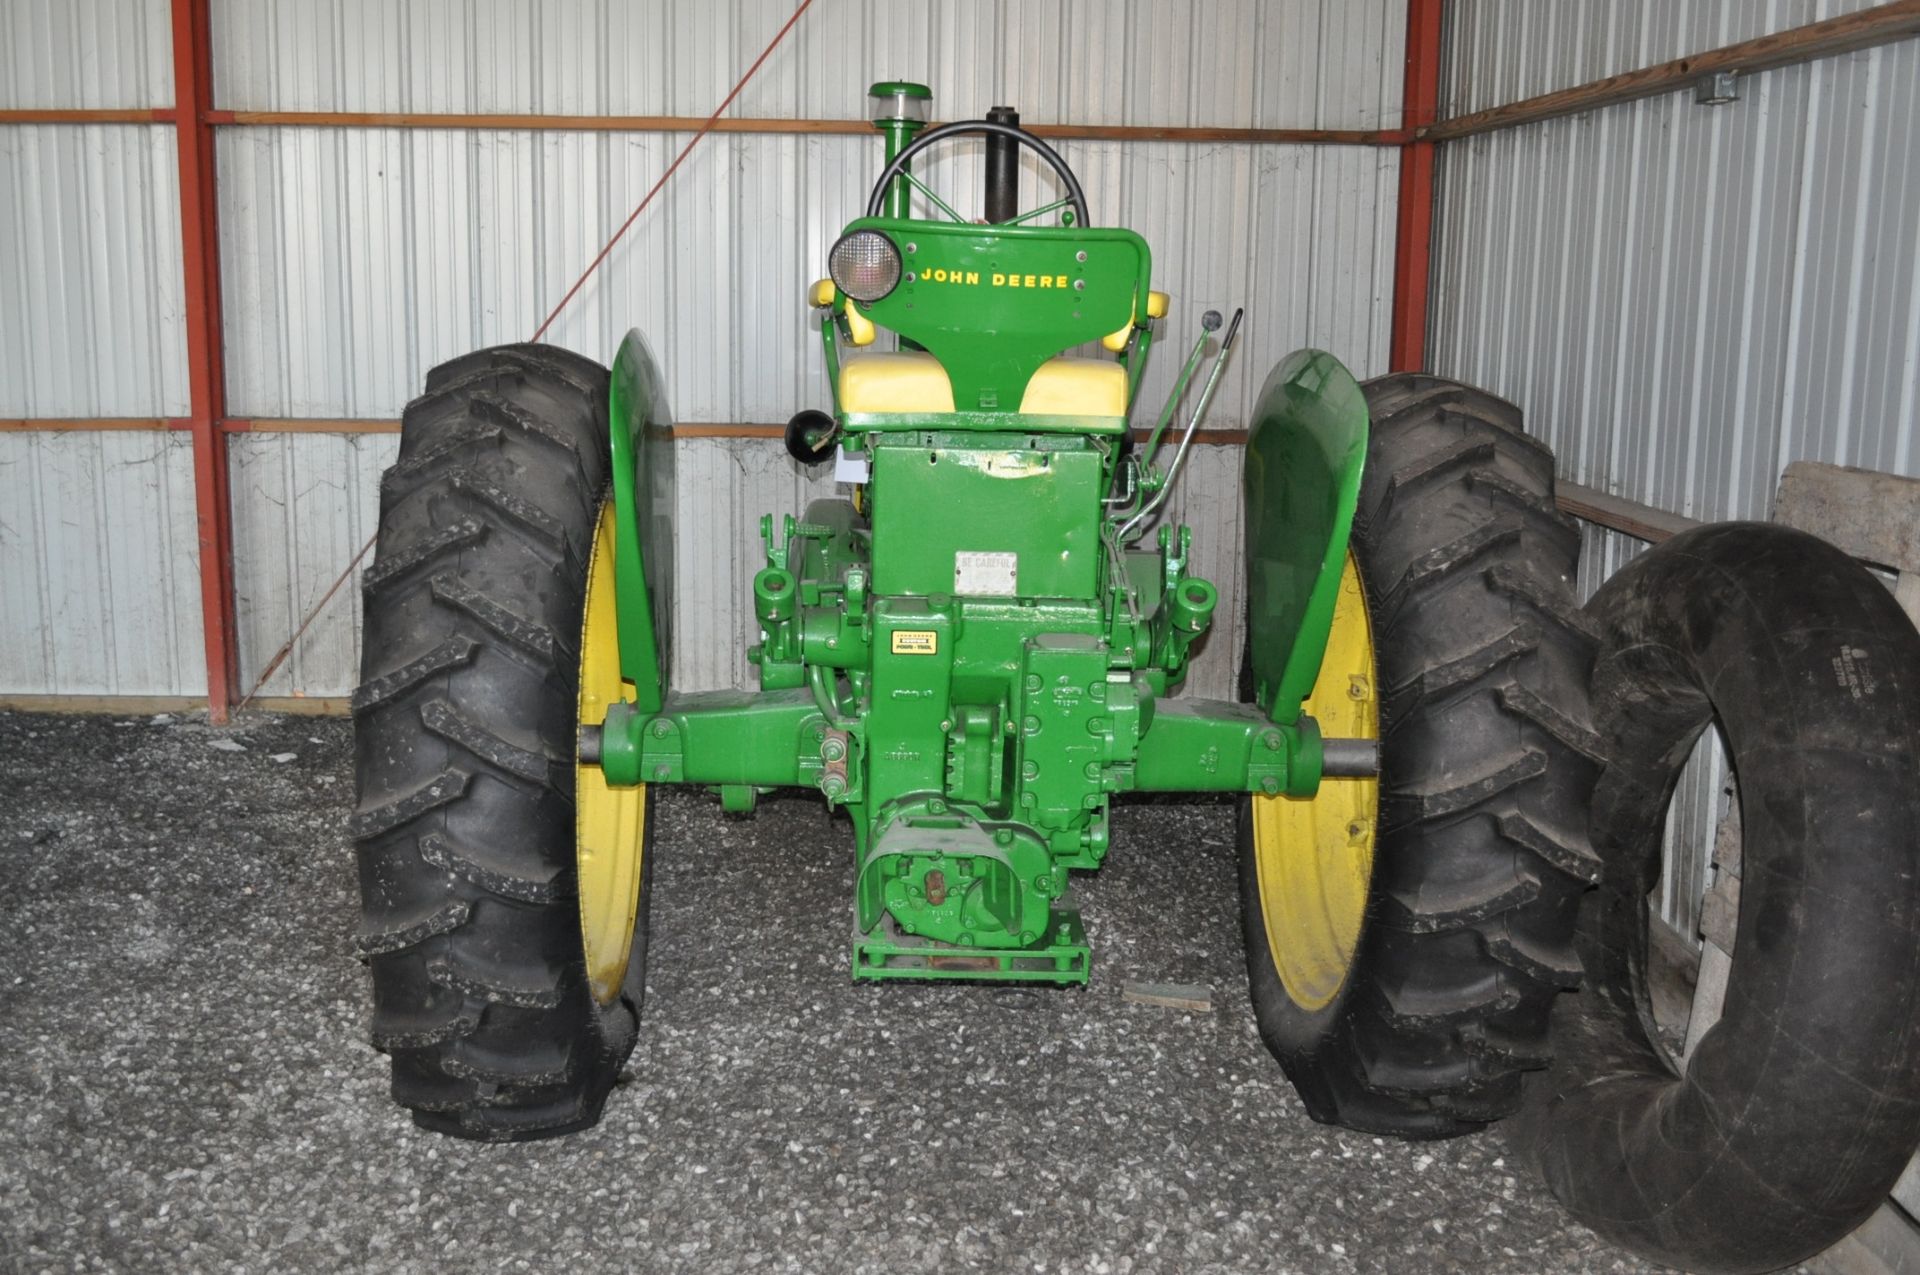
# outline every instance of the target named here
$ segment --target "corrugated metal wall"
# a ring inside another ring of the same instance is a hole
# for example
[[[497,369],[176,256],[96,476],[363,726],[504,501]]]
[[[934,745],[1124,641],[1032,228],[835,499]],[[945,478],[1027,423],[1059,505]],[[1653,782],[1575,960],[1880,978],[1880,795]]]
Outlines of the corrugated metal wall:
[[[1920,467],[1920,40],[1744,78],[1738,103],[1709,108],[1680,93],[1453,143],[1441,150],[1432,353],[1434,368],[1512,397],[1559,452],[1563,477],[1698,519],[1768,518],[1779,471],[1802,457],[1914,475]],[[1451,6],[1449,114],[1471,110],[1865,7],[1808,0],[1533,4],[1515,0],[1460,0]],[[1668,917],[1690,934],[1719,800],[1720,763],[1709,746],[1675,798],[1673,857],[1662,903]],[[1637,542],[1589,527],[1582,582],[1589,590],[1640,549]]]
[[[395,417],[434,363],[478,346],[525,338],[684,142],[684,135],[247,127],[218,136],[230,411],[238,417]],[[857,118],[868,82],[883,75],[927,80],[941,118],[964,118],[1011,101],[1028,121],[1371,129],[1398,125],[1405,17],[1401,0],[1202,3],[862,3],[817,4],[736,106],[744,116]],[[784,0],[724,7],[610,3],[216,3],[216,91],[223,109],[706,115],[792,9]],[[652,335],[679,421],[768,424],[829,400],[803,292],[878,171],[875,138],[728,134],[707,138],[551,333],[551,339],[604,360],[633,324]],[[1304,343],[1335,349],[1363,375],[1385,370],[1398,159],[1390,148],[1086,142],[1064,144],[1099,222],[1131,225],[1147,236],[1174,309],[1143,399],[1154,411],[1203,309],[1247,305],[1249,332],[1209,424],[1234,427],[1274,358]],[[380,448],[292,434],[259,434],[236,443],[235,512],[244,686],[331,583],[370,524]],[[755,636],[748,599],[760,513],[794,511],[823,484],[798,471],[775,440],[684,440],[679,683],[689,689],[748,683],[743,647]],[[1237,448],[1197,460],[1185,496],[1203,568],[1224,588],[1223,612],[1238,616]],[[356,679],[351,596],[345,590],[264,693],[342,694]],[[1215,638],[1193,681],[1197,693],[1228,694],[1236,634]],[[959,149],[929,180],[976,202],[978,155]]]
[[[217,144],[229,415],[241,418],[393,419],[438,360],[528,334],[685,140],[685,135],[239,126],[220,129]],[[746,116],[858,118],[868,81],[885,75],[928,80],[944,119],[1011,101],[1035,122],[1382,129],[1399,125],[1404,0],[1066,2],[818,3],[733,109]],[[213,0],[216,107],[237,110],[706,114],[792,10],[787,0],[701,6],[609,0]],[[1067,142],[1099,221],[1136,226],[1149,238],[1174,309],[1143,400],[1153,411],[1204,308],[1248,307],[1248,334],[1209,424],[1235,427],[1270,363],[1305,343],[1337,350],[1362,376],[1385,369],[1398,157],[1391,148]],[[629,324],[653,334],[679,421],[768,424],[828,398],[802,293],[877,170],[877,140],[829,135],[716,135],[705,142],[551,334],[555,341],[605,359]],[[179,417],[188,413],[177,164],[171,124],[0,127],[0,417]],[[205,690],[190,444],[182,434],[0,432],[0,693],[201,694]],[[391,436],[264,432],[235,436],[230,447],[242,688],[256,676],[369,535]],[[681,683],[695,688],[744,682],[757,519],[823,489],[769,440],[684,441]],[[0,9],[0,107],[164,108],[172,101],[168,0],[13,0]],[[1225,613],[1238,616],[1237,448],[1201,450],[1176,513],[1194,523],[1199,567],[1224,587]],[[357,670],[357,591],[349,585],[327,606],[263,694],[339,695],[351,690]],[[960,147],[932,173],[966,205],[978,199],[978,152]],[[1200,664],[1195,690],[1227,694],[1237,634],[1222,632]]]
[[[161,123],[0,126],[0,418],[160,418],[182,415],[187,407],[178,185],[173,128]],[[185,436],[149,431],[68,433],[0,431],[0,693],[201,694],[205,687],[190,443]],[[166,108],[173,98],[167,0],[11,0],[0,8],[0,108]]]

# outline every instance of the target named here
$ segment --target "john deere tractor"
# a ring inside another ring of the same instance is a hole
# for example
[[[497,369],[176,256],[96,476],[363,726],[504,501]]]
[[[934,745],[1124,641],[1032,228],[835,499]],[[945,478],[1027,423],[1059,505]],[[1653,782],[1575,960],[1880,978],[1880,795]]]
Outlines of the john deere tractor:
[[[1639,1251],[1700,1270],[1763,1270],[1814,1252],[1872,1212],[1920,1138],[1920,671],[1920,638],[1880,581],[1831,546],[1783,528],[1726,523],[1681,535],[1632,563],[1579,612],[1570,592],[1580,537],[1556,510],[1553,458],[1504,400],[1427,375],[1356,381],[1334,355],[1307,349],[1277,359],[1245,424],[1243,616],[1219,616],[1216,585],[1191,573],[1191,531],[1162,517],[1242,324],[1207,310],[1163,409],[1135,429],[1141,374],[1170,310],[1138,233],[1096,225],[1076,175],[1010,111],[929,129],[927,88],[882,82],[870,96],[886,158],[861,215],[825,251],[829,277],[811,286],[833,409],[796,414],[785,443],[800,464],[832,464],[848,495],[760,521],[755,689],[689,692],[673,683],[674,468],[669,413],[649,346],[632,332],[608,369],[548,345],[500,346],[440,365],[405,413],[399,459],[383,478],[377,559],[365,575],[364,680],[355,696],[362,949],[373,971],[375,1045],[391,1055],[394,1095],[425,1128],[491,1141],[551,1137],[595,1123],[640,1027],[656,786],[696,784],[742,815],[773,789],[805,789],[850,815],[855,866],[848,968],[852,978],[1084,984],[1093,965],[1069,883],[1111,852],[1110,807],[1129,793],[1235,793],[1251,1000],[1261,1033],[1316,1120],[1421,1138],[1473,1131],[1523,1105],[1517,1140],[1579,1217]],[[1648,918],[1668,800],[1693,744],[1717,721],[1747,800],[1738,947],[1718,1022],[1676,1056],[1649,1010]],[[984,219],[968,221],[914,170],[930,150],[984,137]],[[1238,647],[1236,702],[1179,693],[1205,641]],[[1020,149],[1030,151],[1055,199],[1019,209]]]
[[[548,1137],[594,1124],[640,1026],[655,787],[697,784],[739,814],[773,789],[807,789],[851,816],[856,867],[848,967],[852,978],[1083,984],[1091,971],[1089,937],[1069,885],[1109,856],[1112,802],[1131,793],[1237,793],[1252,997],[1263,1034],[1318,1119],[1423,1136],[1471,1130],[1515,1106],[1522,1070],[1544,1063],[1548,1004],[1579,975],[1571,944],[1576,894],[1595,871],[1582,820],[1593,772],[1584,698],[1590,647],[1571,618],[1576,533],[1554,510],[1552,458],[1500,400],[1427,376],[1357,382],[1334,355],[1310,349],[1280,357],[1263,385],[1245,443],[1245,649],[1237,703],[1179,695],[1199,644],[1239,639],[1214,584],[1191,573],[1191,531],[1159,519],[1241,327],[1209,311],[1158,417],[1134,429],[1141,376],[1170,305],[1140,234],[1096,224],[1076,174],[1011,112],[930,129],[925,87],[883,82],[870,98],[886,156],[864,210],[825,251],[830,276],[812,285],[833,409],[796,415],[786,445],[803,464],[832,462],[849,495],[760,522],[766,564],[753,579],[755,689],[687,692],[672,680],[674,489],[669,413],[655,359],[636,331],[606,368],[549,345],[495,347],[439,366],[405,414],[399,459],[383,478],[378,555],[365,580],[365,680],[357,692],[358,848],[377,1046],[392,1056],[394,1094],[424,1127],[483,1140]],[[962,138],[985,138],[985,219],[963,218],[914,169],[928,153]],[[1019,150],[1035,155],[1059,197],[1019,209]]]

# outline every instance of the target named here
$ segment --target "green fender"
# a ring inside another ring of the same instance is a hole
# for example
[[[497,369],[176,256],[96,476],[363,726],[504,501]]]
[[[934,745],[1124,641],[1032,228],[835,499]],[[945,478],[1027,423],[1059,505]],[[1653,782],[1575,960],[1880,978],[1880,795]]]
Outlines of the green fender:
[[[1370,423],[1364,393],[1349,371],[1331,353],[1303,349],[1286,356],[1274,367],[1261,392],[1246,447],[1243,475],[1249,656],[1256,701],[1278,725],[1295,723],[1317,677],[1331,625],[1366,456]]]
[[[616,611],[622,676],[635,686],[635,705],[642,714],[658,713],[667,693],[672,620],[675,496],[671,417],[663,395],[658,367],[640,331],[632,329],[623,340],[612,368],[609,413],[615,528]]]

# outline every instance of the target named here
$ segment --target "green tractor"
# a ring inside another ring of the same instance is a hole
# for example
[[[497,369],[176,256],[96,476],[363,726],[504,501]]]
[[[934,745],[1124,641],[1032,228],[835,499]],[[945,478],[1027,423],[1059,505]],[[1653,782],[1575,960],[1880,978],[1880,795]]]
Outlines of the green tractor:
[[[802,464],[832,462],[851,494],[760,525],[766,563],[753,580],[757,689],[689,692],[672,683],[674,491],[671,426],[655,360],[635,332],[607,368],[542,344],[492,348],[439,366],[405,413],[399,458],[383,477],[377,559],[365,574],[364,679],[355,696],[361,947],[373,974],[375,1046],[391,1055],[394,1095],[426,1129],[497,1142],[560,1135],[595,1123],[640,1030],[656,784],[698,784],[739,815],[772,789],[811,789],[851,818],[855,859],[851,977],[1079,985],[1091,975],[1089,936],[1068,885],[1109,855],[1111,804],[1126,793],[1235,793],[1251,1004],[1262,1035],[1316,1120],[1416,1138],[1458,1135],[1518,1111],[1517,1143],[1579,1218],[1641,1252],[1703,1270],[1767,1270],[1831,1244],[1875,1208],[1920,1140],[1920,755],[1920,639],[1882,583],[1830,545],[1783,528],[1727,523],[1679,535],[1619,572],[1582,611],[1571,590],[1581,538],[1556,509],[1553,458],[1504,400],[1424,374],[1357,382],[1333,355],[1309,349],[1279,358],[1260,391],[1244,445],[1244,614],[1221,616],[1216,585],[1191,573],[1191,532],[1162,518],[1241,324],[1210,311],[1152,428],[1132,428],[1143,369],[1168,307],[1139,234],[1095,225],[1074,172],[1009,111],[929,130],[927,88],[886,82],[871,91],[886,160],[864,210],[827,249],[831,277],[812,286],[834,411],[796,414],[785,442]],[[1717,1024],[1677,1056],[1649,1007],[1649,913],[1668,801],[1693,745],[1717,722],[1742,787],[1746,862],[1735,963]],[[962,218],[913,168],[933,147],[985,137],[985,220]],[[1179,695],[1201,642],[1241,656],[1237,702]],[[1050,170],[1060,198],[1019,210],[1020,149]]]
[[[1238,703],[1179,696],[1198,644],[1238,639],[1214,584],[1190,572],[1191,531],[1157,523],[1240,328],[1210,311],[1153,428],[1131,429],[1143,369],[1168,305],[1139,234],[1095,225],[1075,173],[1011,114],[928,129],[925,87],[883,82],[871,91],[886,158],[865,210],[829,249],[830,277],[812,286],[835,409],[795,416],[786,444],[805,463],[833,460],[853,494],[760,525],[767,565],[753,579],[758,689],[682,692],[672,679],[673,447],[656,362],[636,331],[607,369],[547,345],[496,347],[438,366],[405,414],[400,455],[383,480],[378,555],[365,580],[364,680],[356,695],[362,948],[373,972],[375,1045],[391,1055],[394,1095],[424,1128],[490,1141],[550,1137],[594,1124],[640,1027],[655,784],[698,784],[738,814],[775,788],[809,788],[851,816],[857,865],[849,966],[852,978],[1083,984],[1090,974],[1089,937],[1068,886],[1108,857],[1110,804],[1124,793],[1237,793],[1251,990],[1261,1032],[1317,1119],[1405,1135],[1442,1136],[1480,1127],[1517,1106],[1522,1072],[1545,1064],[1548,1007],[1580,974],[1572,943],[1577,895],[1597,874],[1583,819],[1596,765],[1584,706],[1591,649],[1570,593],[1579,537],[1554,508],[1553,459],[1502,401],[1450,382],[1404,374],[1361,384],[1328,352],[1281,357],[1266,380],[1246,440],[1244,653]],[[914,161],[955,138],[986,138],[985,221],[965,220],[914,173]],[[1052,171],[1062,197],[1023,212],[1016,208],[1019,149]]]

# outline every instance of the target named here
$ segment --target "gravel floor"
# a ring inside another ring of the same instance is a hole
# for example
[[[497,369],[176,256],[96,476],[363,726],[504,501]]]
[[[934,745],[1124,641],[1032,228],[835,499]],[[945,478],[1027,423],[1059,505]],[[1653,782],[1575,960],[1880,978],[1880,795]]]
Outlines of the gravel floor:
[[[557,1143],[488,1148],[418,1133],[386,1096],[385,1062],[365,1044],[366,988],[351,949],[355,885],[341,827],[351,792],[349,726],[337,720],[261,719],[227,731],[193,721],[0,715],[0,873],[0,1267],[16,1270],[681,1270],[936,1271],[1626,1272],[1652,1270],[1574,1225],[1488,1134],[1443,1144],[1404,1144],[1312,1125],[1255,1034],[1245,996],[1227,805],[1142,803],[1119,811],[1110,866],[1077,886],[1096,952],[1092,986],[1070,992],[852,984],[846,975],[851,833],[808,800],[770,801],[753,821],[730,819],[699,793],[662,798],[646,1022],[630,1073],[598,1129]],[[1188,1013],[1124,1003],[1120,985],[1132,979],[1210,984],[1213,1012]]]

